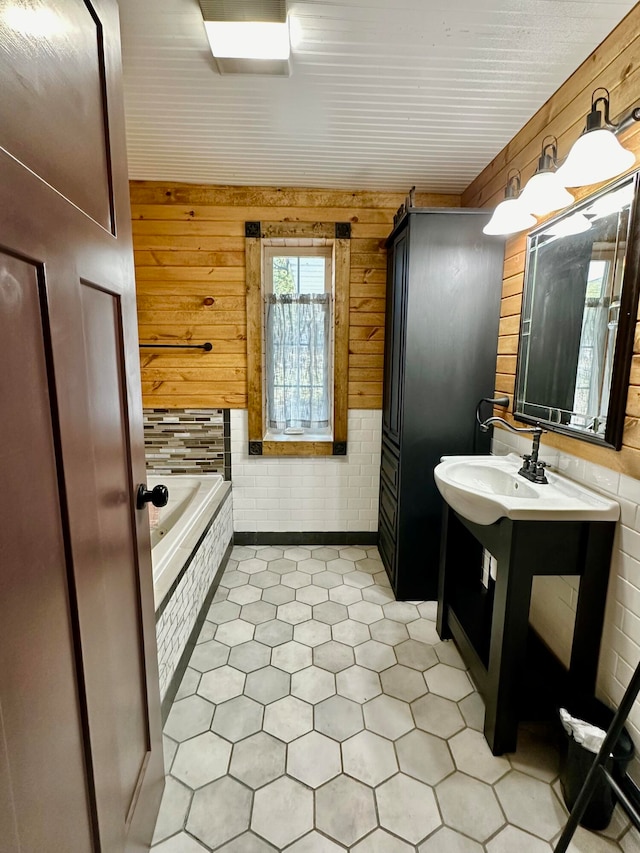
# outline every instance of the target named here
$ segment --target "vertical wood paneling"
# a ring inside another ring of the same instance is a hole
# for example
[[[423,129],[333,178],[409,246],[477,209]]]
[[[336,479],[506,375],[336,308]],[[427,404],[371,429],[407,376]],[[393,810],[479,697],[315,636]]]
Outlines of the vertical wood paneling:
[[[592,90],[603,85],[611,91],[611,110],[613,120],[637,103],[640,84],[640,3],[557,91],[463,193],[463,206],[493,206],[502,199],[508,172],[512,169],[520,169],[524,183],[534,173],[543,137],[551,133],[559,139],[559,156],[564,157],[584,126],[584,120],[590,108]],[[496,391],[513,396],[526,249],[526,234],[519,234],[508,240],[506,244],[496,382]],[[582,441],[548,433],[545,437],[546,444],[636,477],[640,476],[640,372],[632,368],[627,406],[622,450],[618,452],[595,446]],[[619,137],[622,143],[640,158],[640,128],[636,124]],[[578,200],[589,195],[596,187],[587,187],[572,191]],[[634,352],[640,353],[640,325],[637,330]]]
[[[150,407],[246,407],[248,381],[259,381],[254,370],[249,378],[247,367],[247,332],[244,221],[317,222],[350,222],[352,227],[349,293],[336,295],[348,314],[349,361],[348,392],[349,408],[381,408],[386,274],[385,240],[393,227],[393,215],[406,198],[402,193],[251,187],[220,187],[149,182],[131,182],[131,193],[140,336],[141,342],[213,342],[213,352],[141,350],[144,405]],[[436,194],[416,194],[416,205],[460,207],[460,196]]]

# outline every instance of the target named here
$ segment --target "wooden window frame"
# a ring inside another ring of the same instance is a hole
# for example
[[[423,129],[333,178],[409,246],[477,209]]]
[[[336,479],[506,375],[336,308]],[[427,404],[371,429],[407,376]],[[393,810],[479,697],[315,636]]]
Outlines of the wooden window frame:
[[[344,456],[347,452],[349,321],[350,262],[351,223],[245,222],[245,231],[248,395],[248,451],[250,456],[288,457],[297,456]],[[333,243],[334,298],[333,407],[332,441],[311,440],[289,441],[265,441],[263,385],[263,299],[262,276],[263,240],[279,239],[325,238]]]

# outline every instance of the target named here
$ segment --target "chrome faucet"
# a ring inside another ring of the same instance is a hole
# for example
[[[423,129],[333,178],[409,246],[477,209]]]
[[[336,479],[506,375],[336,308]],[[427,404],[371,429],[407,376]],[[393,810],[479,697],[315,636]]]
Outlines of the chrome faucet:
[[[515,433],[528,434],[533,434],[533,444],[531,454],[523,454],[523,464],[517,473],[531,481],[540,484],[544,484],[549,483],[544,472],[547,463],[538,460],[540,440],[542,434],[547,431],[538,425],[531,427],[515,427],[503,418],[498,416],[493,416],[481,423],[478,418],[480,429],[484,432],[488,431],[490,425],[495,424],[507,429]]]

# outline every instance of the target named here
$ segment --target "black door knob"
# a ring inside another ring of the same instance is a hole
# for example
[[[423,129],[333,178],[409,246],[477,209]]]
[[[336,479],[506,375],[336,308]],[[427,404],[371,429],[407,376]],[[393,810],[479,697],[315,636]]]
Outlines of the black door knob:
[[[157,485],[151,490],[146,489],[145,484],[140,484],[137,491],[136,505],[137,509],[143,509],[146,503],[150,502],[156,507],[163,507],[167,505],[169,498],[169,493],[168,488],[164,485]]]

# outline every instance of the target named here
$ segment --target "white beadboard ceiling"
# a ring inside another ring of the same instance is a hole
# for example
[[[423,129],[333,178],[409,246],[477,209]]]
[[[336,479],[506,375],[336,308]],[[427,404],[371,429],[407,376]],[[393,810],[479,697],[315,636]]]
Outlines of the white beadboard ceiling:
[[[292,40],[292,74],[289,78],[219,75],[210,53],[197,0],[120,0],[129,165],[131,179],[184,181],[194,183],[316,187],[405,191],[414,183],[420,191],[461,192],[628,12],[636,4],[627,0],[289,0]],[[591,105],[585,98],[585,116]]]

